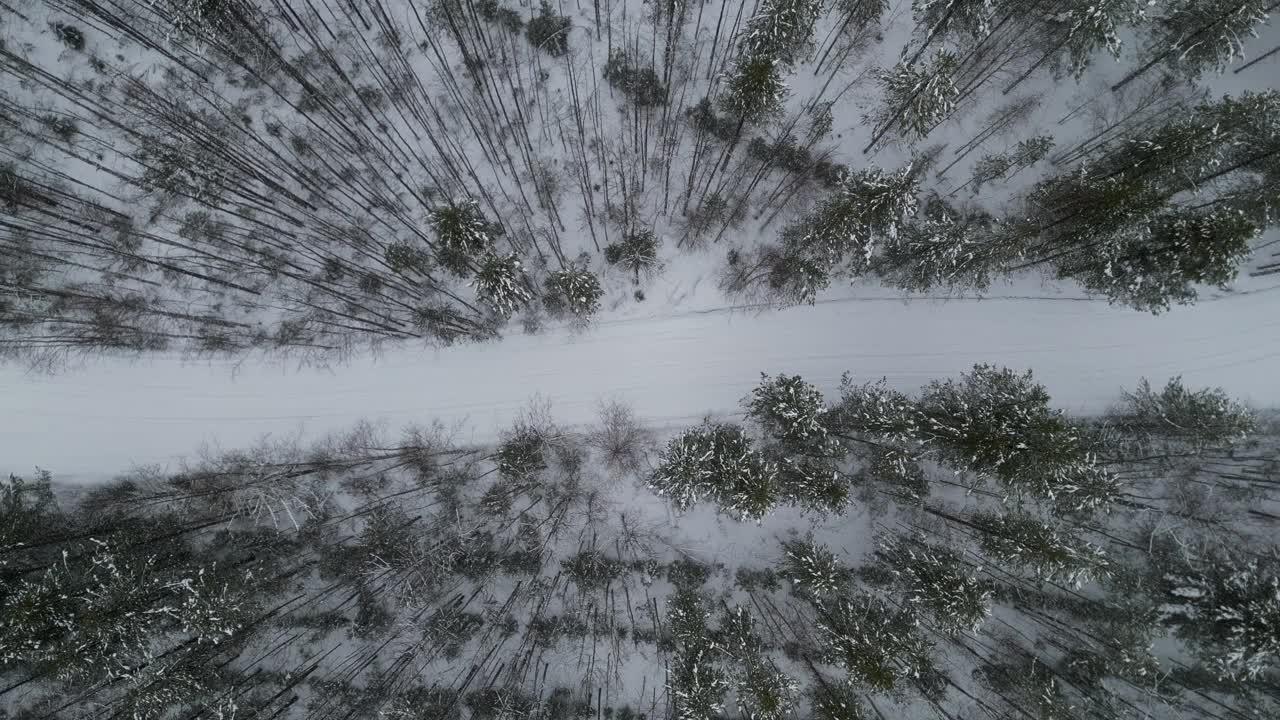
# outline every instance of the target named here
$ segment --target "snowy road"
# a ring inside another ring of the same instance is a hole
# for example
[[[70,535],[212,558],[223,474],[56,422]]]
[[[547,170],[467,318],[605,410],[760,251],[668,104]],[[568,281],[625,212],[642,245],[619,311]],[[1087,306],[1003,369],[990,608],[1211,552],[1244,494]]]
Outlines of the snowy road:
[[[813,307],[761,314],[706,312],[605,322],[585,336],[511,336],[500,344],[435,351],[405,347],[375,359],[363,358],[331,370],[249,366],[233,375],[229,365],[155,359],[134,363],[104,362],[54,377],[30,376],[11,366],[0,370],[0,471],[28,472],[37,465],[68,481],[107,477],[136,463],[169,463],[207,443],[240,448],[266,435],[318,434],[347,427],[359,419],[384,420],[392,427],[431,420],[466,421],[465,440],[490,438],[536,393],[550,399],[557,418],[566,423],[589,422],[601,397],[620,395],[654,424],[671,425],[696,420],[706,412],[732,410],[764,371],[797,373],[831,391],[847,369],[862,381],[886,377],[895,386],[911,390],[931,378],[952,375],[979,361],[1033,368],[1061,406],[1078,411],[1099,410],[1144,374],[1155,382],[1180,373],[1192,384],[1218,384],[1259,406],[1280,405],[1280,320],[1272,310],[1280,292],[1226,298],[1154,317],[1091,301],[994,299],[971,301],[838,300]]]

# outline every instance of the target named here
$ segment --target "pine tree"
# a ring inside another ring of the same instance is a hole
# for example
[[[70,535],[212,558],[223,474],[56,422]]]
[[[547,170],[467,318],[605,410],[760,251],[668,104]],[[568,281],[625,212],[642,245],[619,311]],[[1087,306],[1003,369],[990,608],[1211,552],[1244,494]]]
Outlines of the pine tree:
[[[1141,380],[1135,390],[1124,394],[1122,403],[1106,417],[1106,422],[1138,444],[1143,453],[1152,453],[1161,448],[1189,447],[1194,449],[1207,446],[1228,444],[1243,439],[1258,429],[1259,419],[1253,411],[1231,398],[1220,388],[1192,390],[1187,388],[1179,377],[1174,377],[1157,393],[1146,379]]]
[[[926,29],[921,49],[916,54],[917,58],[935,38],[952,38],[964,44],[980,40],[990,32],[992,21],[998,12],[999,0],[912,0],[912,12],[918,29]]]
[[[1000,515],[979,512],[970,522],[982,532],[978,545],[994,561],[1028,569],[1038,578],[1059,581],[1075,586],[1106,573],[1108,563],[1104,549],[1074,537],[1032,516],[1016,514]]]
[[[777,58],[769,55],[744,55],[736,59],[732,70],[726,79],[724,89],[719,99],[722,110],[739,121],[733,137],[739,137],[744,124],[761,122],[781,112],[787,93],[787,87],[783,81],[782,66]]]
[[[991,240],[998,235],[995,229],[996,220],[989,213],[973,207],[961,208],[954,207],[941,198],[934,196],[926,200],[923,218],[903,225],[897,241],[887,247],[872,269],[889,285],[911,292],[922,292],[940,289],[951,291],[984,290],[990,286],[993,275],[1007,259],[1008,252]]]
[[[781,250],[772,247],[764,253],[764,264],[768,266],[767,284],[774,301],[786,306],[807,304],[814,305],[818,293],[826,289],[830,284],[830,268],[825,262],[807,257],[801,247],[791,246]]]
[[[839,461],[834,457],[803,457],[782,457],[777,464],[777,482],[782,501],[822,515],[843,515],[850,503],[850,479],[839,468]],[[832,444],[832,449],[840,449],[838,445]]]
[[[738,426],[708,422],[699,427],[688,430],[671,440],[659,458],[659,464],[649,479],[649,487],[659,495],[667,498],[682,512],[705,499],[713,500],[723,509],[742,519],[759,520],[779,502],[779,489],[776,482],[777,466],[752,447],[751,441]]]
[[[1160,607],[1163,620],[1194,645],[1200,656],[1222,676],[1236,680],[1254,681],[1280,665],[1280,555],[1274,548],[1268,553],[1244,560],[1228,557],[1212,558],[1202,569],[1165,574],[1167,601]]]
[[[855,385],[847,373],[841,380],[841,401],[829,414],[828,427],[833,434],[852,435],[867,435],[887,442],[896,443],[918,442],[921,418],[915,402],[903,393],[889,387],[885,381]]]
[[[810,53],[815,24],[822,10],[822,3],[818,0],[763,0],[756,13],[747,22],[745,37],[742,41],[742,52],[751,57],[774,57],[784,66],[792,66]]]
[[[659,240],[652,231],[646,229],[627,233],[621,242],[605,246],[604,253],[606,261],[614,265],[620,265],[633,273],[633,279],[636,284],[640,283],[642,272],[647,278],[661,272],[662,264],[658,257]]]
[[[893,130],[907,140],[924,138],[934,126],[952,112],[959,92],[954,83],[957,61],[956,55],[946,51],[938,51],[924,68],[901,62],[891,70],[881,72],[879,79],[885,97],[883,107],[870,119],[877,129],[866,150],[874,146],[882,136]]]
[[[499,316],[508,318],[532,299],[532,294],[527,287],[521,262],[513,252],[505,256],[491,255],[484,260],[472,283],[478,299],[486,304]]]
[[[932,645],[920,632],[915,617],[909,610],[893,608],[882,600],[863,594],[856,595],[817,606],[817,628],[820,638],[820,656],[823,661],[840,667],[848,672],[850,682],[861,685],[875,691],[891,691],[908,681],[929,672],[933,668]]]
[[[1095,510],[1107,506],[1119,492],[1116,480],[1108,474],[1084,448],[1080,430],[1049,406],[1049,395],[1043,386],[1033,382],[1030,372],[1019,375],[1005,368],[978,365],[958,381],[933,381],[923,390],[920,401],[921,422],[920,437],[938,450],[943,461],[956,467],[995,477],[1009,490],[1053,500],[1071,510]]]
[[[1207,70],[1222,71],[1238,58],[1242,58],[1245,38],[1256,36],[1256,28],[1267,20],[1269,4],[1266,0],[1172,0],[1155,19],[1146,52],[1151,59],[1112,88],[1118,89],[1158,64],[1164,64],[1192,78],[1197,78]]]
[[[1095,254],[1086,263],[1082,257],[1059,265],[1058,276],[1076,279],[1088,289],[1130,307],[1155,312],[1166,310],[1173,304],[1191,304],[1198,298],[1197,286],[1227,288],[1237,275],[1239,266],[1251,255],[1251,241],[1259,235],[1259,228],[1240,211],[1221,209],[1209,211],[1179,210],[1158,215],[1147,224],[1113,235],[1110,241],[1095,248]]]
[[[1017,79],[1004,90],[1006,94],[1048,60],[1052,61],[1055,76],[1069,75],[1077,80],[1081,78],[1092,63],[1099,50],[1104,50],[1115,59],[1120,59],[1123,44],[1120,31],[1139,24],[1145,19],[1145,9],[1150,4],[1142,0],[1070,0],[1054,8],[1057,12],[1051,14],[1044,26],[1044,42],[1050,48]]]
[[[818,678],[818,682],[811,686],[810,699],[812,711],[818,720],[865,720],[867,716],[860,700],[852,687],[844,683],[832,684]]]
[[[903,536],[896,536],[882,540],[876,552],[877,561],[892,575],[909,603],[929,613],[937,626],[945,633],[956,634],[976,632],[990,612],[992,588],[976,576],[976,568],[964,561],[959,553],[949,548],[930,544],[918,538]]]
[[[827,546],[817,543],[810,534],[803,538],[789,540],[782,542],[783,556],[778,568],[779,575],[791,583],[792,592],[815,598],[826,597],[839,594],[847,589],[851,580],[851,572],[836,557]]]
[[[485,218],[477,202],[469,199],[456,201],[432,210],[429,217],[429,223],[436,236],[439,247],[437,253],[441,265],[460,277],[469,276],[472,264],[493,245],[494,226]]]
[[[855,32],[879,23],[884,14],[888,9],[888,0],[838,0],[836,6],[843,14],[848,27]]]
[[[1012,151],[983,157],[975,164],[970,184],[971,192],[975,194],[979,192],[984,184],[998,180],[1003,180],[1023,169],[1035,164],[1048,155],[1055,143],[1051,136],[1035,136],[1018,142]]]
[[[580,319],[589,318],[599,311],[604,291],[597,276],[585,268],[571,266],[566,269],[550,273],[544,283],[546,293],[542,299],[548,310],[554,314],[562,314],[567,313]]]
[[[760,385],[755,388],[747,403],[747,414],[769,434],[787,445],[820,449],[826,444],[827,432],[822,419],[827,410],[824,406],[822,394],[816,388],[798,376],[780,375],[773,379],[762,372]]]
[[[777,669],[772,662],[759,659],[754,659],[747,662],[745,669],[739,673],[735,683],[740,716],[749,720],[778,720],[792,716],[796,710],[799,682]]]
[[[889,244],[896,242],[905,220],[916,212],[920,179],[908,166],[890,174],[878,168],[865,169],[843,177],[836,191],[822,202],[814,213],[798,221],[784,233],[784,244],[790,249],[832,267],[848,263],[852,272],[858,273],[867,267],[881,242]]]

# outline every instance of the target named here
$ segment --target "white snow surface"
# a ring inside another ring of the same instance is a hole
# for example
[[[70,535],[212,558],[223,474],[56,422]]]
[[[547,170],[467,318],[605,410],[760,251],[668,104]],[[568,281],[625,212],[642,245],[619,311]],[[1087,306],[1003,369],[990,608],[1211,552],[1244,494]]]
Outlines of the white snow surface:
[[[1144,376],[1157,383],[1181,374],[1190,386],[1217,386],[1258,407],[1280,406],[1280,321],[1273,311],[1278,292],[1264,290],[1209,299],[1156,317],[1069,295],[1035,300],[1017,296],[908,302],[884,292],[862,289],[856,297],[835,297],[813,306],[763,312],[717,308],[602,321],[585,333],[550,332],[534,336],[510,335],[499,343],[434,350],[410,345],[327,369],[266,364],[191,363],[164,356],[136,361],[102,360],[57,376],[32,375],[15,366],[0,367],[0,472],[28,473],[40,466],[66,482],[100,482],[141,463],[174,467],[202,447],[242,448],[264,438],[315,438],[367,418],[391,429],[437,419],[460,428],[458,442],[492,441],[534,397],[548,401],[557,420],[568,425],[592,422],[601,399],[620,397],[656,428],[674,430],[713,414],[735,411],[763,372],[800,374],[833,397],[844,371],[860,382],[883,379],[906,391],[985,362],[1032,369],[1053,395],[1055,406],[1077,413],[1099,412]]]

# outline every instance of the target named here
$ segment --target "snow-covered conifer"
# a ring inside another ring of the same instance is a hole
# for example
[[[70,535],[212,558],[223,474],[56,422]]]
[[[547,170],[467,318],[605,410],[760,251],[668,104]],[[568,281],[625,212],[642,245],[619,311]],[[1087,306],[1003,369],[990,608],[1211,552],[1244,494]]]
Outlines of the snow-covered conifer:
[[[813,684],[809,693],[812,712],[817,720],[866,720],[867,716],[860,700],[852,686],[846,683],[831,683],[820,679]]]
[[[847,588],[852,574],[827,546],[818,543],[809,535],[803,538],[792,539],[783,542],[783,556],[778,569],[779,574],[791,583],[793,592],[819,597],[838,593]]]
[[[975,632],[990,613],[991,586],[977,577],[975,567],[966,561],[955,550],[908,536],[895,536],[881,540],[876,553],[878,562],[895,577],[908,602],[922,609],[933,617],[935,625],[945,632],[954,634]]]
[[[1101,547],[1079,539],[1032,516],[1023,514],[998,515],[989,513],[979,513],[973,517],[972,523],[981,530],[979,545],[988,556],[999,562],[1026,568],[1041,579],[1061,581],[1076,586],[1106,573],[1108,563],[1105,552]]]
[[[975,164],[970,182],[970,191],[976,195],[983,185],[989,182],[1005,179],[1013,174],[1034,164],[1046,157],[1055,144],[1053,137],[1045,135],[1032,137],[1019,141],[1012,150],[1006,153],[1000,153],[983,157]]]
[[[755,15],[748,19],[745,36],[742,42],[742,51],[749,57],[774,57],[784,65],[790,66],[803,59],[810,51],[815,24],[822,10],[822,0],[762,0]]]
[[[463,199],[432,209],[429,215],[429,224],[436,237],[438,245],[437,255],[441,265],[461,277],[468,275],[472,264],[492,246],[494,230],[475,200]]]
[[[827,432],[821,418],[826,412],[821,392],[798,376],[779,375],[773,379],[762,372],[760,383],[753,391],[747,403],[748,415],[765,429],[769,434],[782,440],[784,444],[800,447],[822,447],[827,437]]]
[[[797,707],[799,683],[778,669],[772,662],[757,658],[747,662],[744,670],[739,673],[735,681],[738,709],[741,717],[747,720],[781,720],[792,715]]]
[[[1214,558],[1199,571],[1191,570],[1165,575],[1167,597],[1160,609],[1165,622],[1175,627],[1179,635],[1191,641],[1201,657],[1223,676],[1238,680],[1254,680],[1280,665],[1280,554],[1273,548],[1269,553],[1242,560],[1228,557]]]
[[[701,500],[708,499],[715,502],[723,509],[743,519],[759,520],[777,504],[779,497],[776,481],[777,466],[752,447],[751,441],[738,426],[708,422],[697,428],[690,429],[670,441],[660,456],[658,466],[649,479],[649,486],[660,495],[669,498],[678,509],[685,510]]]
[[[1009,490],[1052,500],[1066,494],[1079,509],[1098,509],[1112,500],[1118,491],[1114,482],[1083,448],[1080,430],[1067,421],[1061,412],[1049,407],[1049,396],[1043,385],[1033,382],[1031,372],[1018,374],[1006,368],[978,364],[958,380],[932,381],[921,394],[920,407],[922,419],[920,436],[939,451],[941,459],[952,466],[997,479]]]
[[[910,165],[893,172],[887,172],[879,168],[868,168],[843,177],[834,193],[827,197],[812,214],[802,218],[784,233],[786,243],[807,255],[832,266],[848,262],[853,273],[860,272],[868,266],[880,242],[891,244],[898,239],[902,223],[917,211],[919,178]]]
[[[1147,52],[1153,59],[1194,78],[1207,71],[1222,72],[1233,62],[1244,57],[1244,44],[1250,38],[1257,36],[1257,29],[1268,20],[1268,9],[1275,6],[1267,0],[1172,0],[1162,5],[1162,11],[1155,18]]]
[[[491,307],[495,313],[503,317],[508,317],[516,312],[533,297],[527,286],[521,263],[517,256],[513,253],[505,256],[491,255],[483,262],[472,283],[480,300]]]
[[[566,269],[550,273],[545,281],[545,290],[544,303],[552,312],[566,312],[583,319],[593,316],[600,308],[600,300],[604,292],[597,275],[584,268],[571,266]]]
[[[782,69],[777,58],[766,55],[744,55],[735,60],[719,100],[723,110],[731,116],[738,119],[740,128],[742,124],[760,122],[781,112],[787,93],[787,85],[783,82]],[[736,138],[740,130],[734,133]]]
[[[908,291],[919,292],[941,289],[962,291],[986,289],[1008,254],[995,229],[995,221],[988,213],[976,208],[956,209],[935,195],[927,201],[923,219],[903,224],[897,242],[889,244],[874,264],[874,271],[889,284]]]
[[[932,645],[921,632],[912,610],[895,608],[880,599],[864,594],[857,594],[817,606],[820,655],[823,661],[841,667],[848,672],[850,681],[877,691],[892,691],[905,681],[918,678],[933,668]]]
[[[828,427],[832,433],[868,435],[884,441],[904,443],[919,441],[921,417],[915,401],[899,391],[889,387],[885,380],[855,386],[850,375],[846,374],[842,379],[840,403],[831,410],[827,419]]]
[[[883,106],[871,119],[882,132],[893,129],[906,139],[924,138],[935,125],[949,115],[954,108],[959,92],[955,85],[954,78],[958,61],[955,55],[947,51],[938,51],[925,67],[900,63],[890,70],[881,72],[879,79],[885,97]]]
[[[1242,440],[1257,429],[1259,422],[1258,416],[1246,406],[1234,400],[1221,388],[1188,389],[1180,377],[1175,377],[1157,392],[1146,379],[1141,380],[1134,391],[1125,393],[1122,404],[1107,416],[1108,423],[1139,443],[1148,453],[1158,445],[1170,444],[1195,448],[1207,445],[1229,443]]]

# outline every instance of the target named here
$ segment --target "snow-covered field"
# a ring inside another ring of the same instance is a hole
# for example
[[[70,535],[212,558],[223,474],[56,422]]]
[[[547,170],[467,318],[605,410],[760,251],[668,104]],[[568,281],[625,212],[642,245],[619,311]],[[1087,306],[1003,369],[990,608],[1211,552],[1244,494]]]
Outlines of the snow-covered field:
[[[534,395],[544,397],[561,423],[588,423],[602,398],[621,397],[649,422],[662,427],[690,424],[706,413],[733,412],[763,372],[800,374],[826,391],[833,390],[846,370],[862,381],[887,378],[893,386],[908,390],[983,362],[1033,369],[1054,395],[1055,405],[1076,412],[1099,411],[1143,376],[1157,383],[1180,373],[1191,386],[1220,385],[1233,395],[1264,408],[1280,404],[1280,321],[1273,312],[1278,293],[1264,291],[1213,300],[1156,317],[1077,298],[902,301],[881,291],[778,312],[706,309],[665,316],[606,321],[584,334],[553,333],[507,337],[500,346],[476,345],[439,351],[408,346],[327,369],[259,364],[192,364],[166,358],[94,362],[74,372],[52,377],[28,374],[16,367],[0,368],[0,456],[4,472],[44,467],[66,482],[105,479],[136,464],[169,463],[207,444],[241,448],[264,436],[315,436],[349,427],[360,418],[387,422],[390,428],[437,419],[464,427],[460,439],[491,440]]]

